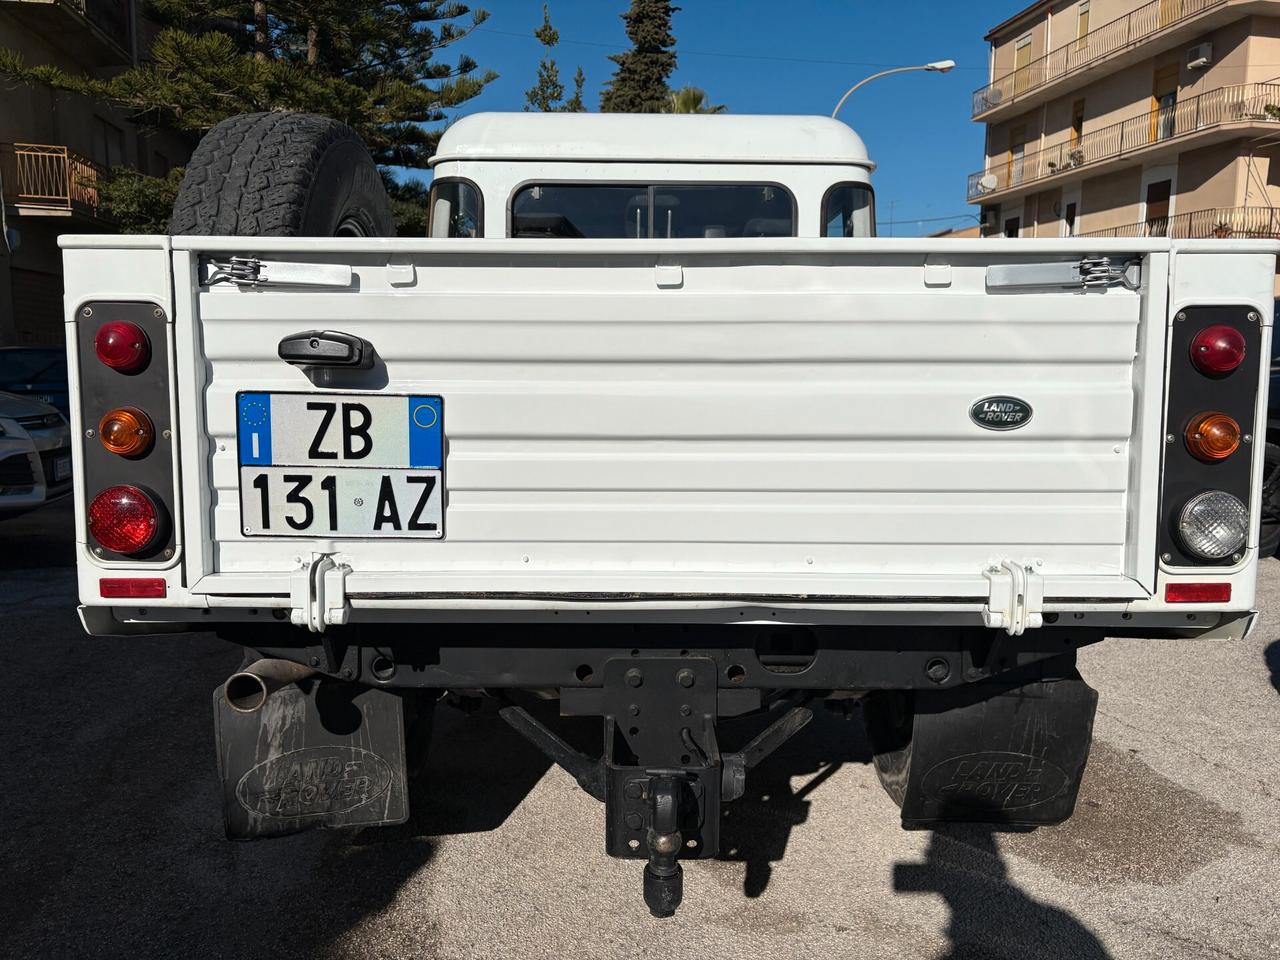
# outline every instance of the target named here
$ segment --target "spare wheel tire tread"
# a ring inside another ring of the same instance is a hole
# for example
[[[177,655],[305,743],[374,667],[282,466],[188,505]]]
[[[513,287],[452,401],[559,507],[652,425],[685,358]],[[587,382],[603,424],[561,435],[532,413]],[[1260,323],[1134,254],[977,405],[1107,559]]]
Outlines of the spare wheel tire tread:
[[[240,115],[221,122],[208,132],[194,153],[175,204],[170,231],[176,234],[257,236],[330,235],[340,219],[357,219],[368,236],[388,236],[394,233],[391,210],[376,167],[360,139],[349,127],[327,118],[309,114],[277,112]]]

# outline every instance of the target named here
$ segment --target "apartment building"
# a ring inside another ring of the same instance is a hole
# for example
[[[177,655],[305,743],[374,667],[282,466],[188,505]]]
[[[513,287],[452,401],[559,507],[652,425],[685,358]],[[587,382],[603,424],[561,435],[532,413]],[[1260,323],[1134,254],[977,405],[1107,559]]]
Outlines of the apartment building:
[[[0,235],[0,345],[59,345],[63,342],[61,262],[56,239],[60,233],[112,232],[114,227],[101,208],[98,184],[105,170],[120,164],[158,175],[187,160],[191,147],[183,138],[143,135],[124,113],[79,96],[38,88],[0,88],[0,191],[5,229]],[[0,45],[20,52],[27,64],[54,64],[70,72],[104,76],[135,63],[147,48],[156,26],[140,15],[141,0],[0,0]]]
[[[986,125],[986,163],[968,178],[968,201],[980,206],[984,235],[1035,237],[1087,236],[1280,237],[1280,0],[1039,0],[990,30],[990,81],[973,94],[972,118]]]

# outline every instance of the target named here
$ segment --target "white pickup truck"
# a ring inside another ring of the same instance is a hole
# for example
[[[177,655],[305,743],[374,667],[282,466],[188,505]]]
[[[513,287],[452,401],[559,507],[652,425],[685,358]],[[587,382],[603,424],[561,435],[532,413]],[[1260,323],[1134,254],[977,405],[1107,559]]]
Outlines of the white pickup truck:
[[[346,127],[308,115],[238,116],[212,130],[195,153],[168,235],[64,237],[81,617],[91,635],[217,630],[249,653],[245,667],[214,693],[228,835],[260,838],[305,828],[398,822],[407,816],[406,748],[438,699],[490,698],[508,722],[606,804],[606,852],[645,860],[644,893],[654,915],[670,915],[681,899],[681,859],[716,856],[721,805],[742,794],[748,769],[803,727],[817,701],[860,706],[880,773],[908,828],[967,819],[1027,827],[1069,817],[1088,753],[1096,695],[1075,670],[1076,649],[1112,636],[1176,640],[1238,639],[1252,626],[1276,243],[1258,241],[876,239],[870,162],[860,139],[843,123],[812,117],[485,114],[463,119],[444,135],[435,159],[428,238],[390,239],[390,209],[369,155]],[[604,718],[598,754],[570,747],[540,704],[552,699],[562,715]],[[717,741],[717,720],[755,715],[748,742]]]

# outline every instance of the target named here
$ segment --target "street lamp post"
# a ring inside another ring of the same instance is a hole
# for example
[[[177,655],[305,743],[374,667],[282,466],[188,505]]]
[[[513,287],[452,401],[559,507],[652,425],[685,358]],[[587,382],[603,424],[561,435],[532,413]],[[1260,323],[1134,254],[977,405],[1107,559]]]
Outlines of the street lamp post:
[[[868,76],[851,87],[840,99],[831,115],[834,119],[851,94],[864,85],[876,79],[893,74],[918,71],[945,73],[955,68],[955,61],[948,59],[915,66],[909,66],[890,69]]]

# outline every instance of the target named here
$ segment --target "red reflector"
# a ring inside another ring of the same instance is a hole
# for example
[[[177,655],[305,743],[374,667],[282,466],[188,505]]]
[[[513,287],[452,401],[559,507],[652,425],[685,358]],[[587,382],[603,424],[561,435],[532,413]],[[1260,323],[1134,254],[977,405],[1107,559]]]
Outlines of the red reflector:
[[[162,578],[101,578],[99,582],[101,598],[164,598],[166,594],[166,581]]]
[[[117,485],[105,489],[95,496],[88,509],[88,530],[102,546],[116,553],[135,554],[149,546],[157,535],[159,524],[159,513],[155,504],[147,494],[139,488],[128,485]]]
[[[1211,376],[1222,376],[1236,369],[1245,360],[1246,344],[1243,334],[1233,327],[1223,324],[1216,324],[1201,330],[1194,339],[1191,346],[1191,358],[1196,367],[1202,372]]]
[[[1165,601],[1169,603],[1209,603],[1226,602],[1231,599],[1231,583],[1166,583]]]
[[[100,361],[109,367],[124,373],[136,373],[147,365],[151,353],[149,340],[144,330],[136,324],[125,321],[111,321],[101,325],[95,337],[95,352]]]

